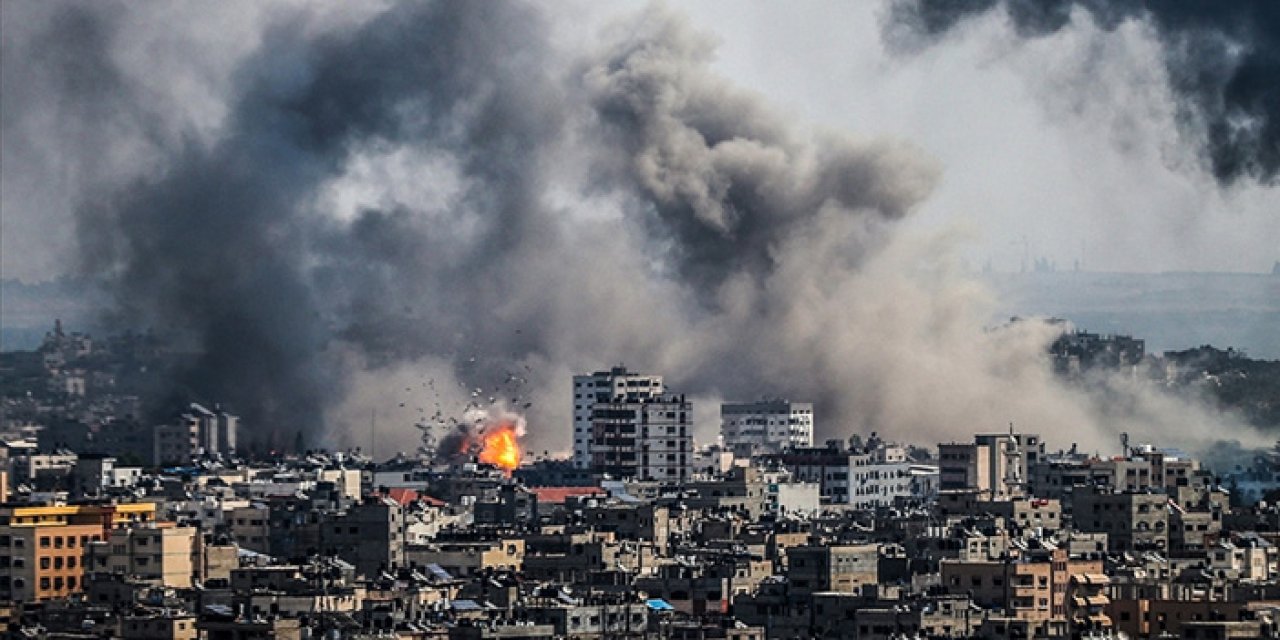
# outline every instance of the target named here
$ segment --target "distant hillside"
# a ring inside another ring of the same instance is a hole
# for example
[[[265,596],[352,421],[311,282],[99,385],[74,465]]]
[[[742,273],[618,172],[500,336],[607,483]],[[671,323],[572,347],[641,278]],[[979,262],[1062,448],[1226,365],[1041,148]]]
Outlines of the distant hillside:
[[[1249,358],[1233,351],[1217,349],[1207,345],[1191,349],[1166,353],[1163,359],[1172,365],[1171,369],[1177,372],[1173,384],[1201,390],[1221,407],[1238,411],[1255,425],[1280,430],[1280,361]]]
[[[1034,272],[1023,274],[985,274],[985,278],[998,295],[1000,308],[995,320],[1014,316],[1041,315],[1068,318],[1077,326],[1098,332],[1127,334],[1146,339],[1149,354],[1209,343],[1222,348],[1232,347],[1256,358],[1280,360],[1280,274],[1192,273],[1133,274],[1077,272]]]
[[[87,282],[67,278],[30,284],[14,279],[0,279],[0,350],[7,351],[32,349],[38,346],[45,333],[49,330],[55,318],[59,318],[69,325],[94,332],[91,321],[102,306],[101,298]]]

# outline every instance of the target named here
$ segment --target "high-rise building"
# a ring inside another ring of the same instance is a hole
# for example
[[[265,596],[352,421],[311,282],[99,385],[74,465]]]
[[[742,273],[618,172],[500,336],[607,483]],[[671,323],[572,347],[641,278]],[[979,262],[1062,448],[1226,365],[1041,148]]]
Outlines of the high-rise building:
[[[736,457],[747,457],[759,453],[779,453],[787,449],[813,447],[813,404],[791,402],[787,400],[764,400],[750,403],[727,403],[721,405],[721,432],[725,447],[732,451]]]
[[[685,481],[692,474],[692,403],[683,396],[666,392],[661,376],[634,374],[619,366],[608,371],[574,377],[574,462],[576,467],[588,469],[596,474],[652,480]]]
[[[586,469],[591,468],[592,413],[596,402],[639,401],[662,395],[664,387],[662,376],[636,374],[630,372],[622,365],[606,371],[599,371],[591,374],[573,376],[574,404],[573,461],[575,468]]]

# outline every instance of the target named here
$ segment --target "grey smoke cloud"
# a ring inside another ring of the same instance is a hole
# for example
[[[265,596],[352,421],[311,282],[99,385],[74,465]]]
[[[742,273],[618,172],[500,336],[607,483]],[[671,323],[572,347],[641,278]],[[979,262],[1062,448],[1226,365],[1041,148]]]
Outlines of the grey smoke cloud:
[[[1047,434],[1069,430],[1084,444],[1106,444],[1115,430],[1190,435],[1224,419],[1142,391],[1141,411],[1117,411],[1053,380],[1043,357],[1052,330],[1033,323],[986,332],[992,300],[950,260],[956,237],[905,232],[899,225],[931,192],[940,167],[906,143],[806,128],[713,72],[714,40],[660,7],[627,17],[592,49],[564,51],[551,46],[546,14],[522,4],[408,3],[317,31],[296,20],[275,21],[227,75],[227,113],[197,134],[156,136],[156,171],[85,187],[76,223],[87,269],[104,275],[123,319],[184,331],[200,354],[178,383],[239,409],[257,434],[307,432],[312,442],[364,444],[370,407],[379,412],[378,448],[412,450],[427,379],[456,405],[458,388],[492,388],[511,368],[528,372],[530,447],[565,450],[569,433],[569,375],[617,362],[663,374],[675,389],[707,400],[779,394],[818,402],[822,437],[874,430],[929,443],[1015,423]],[[120,113],[143,108],[148,94],[120,81],[110,90]],[[70,5],[90,21],[106,19],[85,6]],[[90,150],[62,149],[87,164]],[[53,97],[77,88],[39,89]]]
[[[600,59],[585,72],[584,83],[605,135],[604,149],[624,152],[613,161],[603,162],[613,180],[639,196],[639,212],[658,236],[673,239],[673,256],[685,278],[701,287],[714,287],[736,273],[765,276],[777,266],[771,251],[823,207],[840,208],[870,219],[899,219],[928,194],[936,178],[937,169],[913,150],[892,142],[859,143],[833,133],[805,138],[762,104],[759,98],[733,86],[709,71],[714,43],[675,16],[655,9],[627,26],[625,37],[606,47]]]
[[[904,0],[893,4],[885,27],[891,41],[907,49],[930,44],[970,18],[992,11],[1001,10],[1022,37],[1035,38],[1052,34],[1087,16],[1105,30],[1113,30],[1127,21],[1136,20],[1150,24],[1161,41],[1170,88],[1178,98],[1179,119],[1185,134],[1197,141],[1215,178],[1227,185],[1243,178],[1274,186],[1280,169],[1280,88],[1274,80],[1280,73],[1280,7],[1266,0],[1220,3],[1177,1],[1109,2],[1093,0],[1055,0],[1049,3],[1030,0],[985,0],[978,2],[953,2],[946,0]]]

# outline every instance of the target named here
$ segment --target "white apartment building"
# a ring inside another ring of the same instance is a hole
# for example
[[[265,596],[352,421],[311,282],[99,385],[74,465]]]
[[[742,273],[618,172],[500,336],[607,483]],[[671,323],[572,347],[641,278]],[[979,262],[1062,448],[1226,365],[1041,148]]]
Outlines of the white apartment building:
[[[574,422],[573,441],[573,463],[575,468],[586,469],[591,468],[592,414],[595,403],[625,401],[638,402],[661,396],[664,390],[662,376],[631,373],[622,365],[606,371],[600,371],[590,374],[573,376],[573,417]]]
[[[721,434],[726,448],[734,453],[735,457],[746,458],[759,453],[779,453],[787,449],[813,447],[813,407],[811,403],[801,403],[778,399],[747,403],[727,403],[721,405]]]
[[[865,449],[845,450],[834,440],[825,448],[798,449],[768,456],[762,461],[766,464],[790,470],[796,481],[820,484],[820,499],[823,504],[847,505],[860,509],[871,509],[905,503],[919,503],[935,495],[938,489],[939,469],[935,466],[916,463],[908,459],[906,449],[899,445],[883,443]]]
[[[683,396],[667,394],[643,400],[627,400],[595,404],[593,409],[590,469],[595,473],[644,480],[685,482],[691,479],[693,467],[692,444],[692,403]]]
[[[919,503],[934,497],[938,488],[939,470],[937,466],[914,463],[909,460],[906,448],[900,445],[883,444],[875,448],[849,456],[849,473],[850,485],[847,504],[859,509],[870,509],[893,506],[900,503]]]

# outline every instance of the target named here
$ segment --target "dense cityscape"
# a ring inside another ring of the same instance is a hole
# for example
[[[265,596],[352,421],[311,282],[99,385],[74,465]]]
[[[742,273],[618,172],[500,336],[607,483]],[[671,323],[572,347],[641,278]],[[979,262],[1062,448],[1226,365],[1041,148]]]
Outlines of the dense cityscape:
[[[536,457],[520,448],[519,415],[502,406],[470,403],[466,423],[450,416],[416,426],[422,447],[381,461],[363,452],[248,447],[249,429],[220,405],[191,402],[153,425],[138,412],[149,403],[137,376],[171,358],[162,339],[134,334],[98,341],[56,324],[37,350],[3,354],[4,420],[0,445],[0,597],[9,633],[16,637],[161,639],[342,638],[1039,638],[1277,638],[1280,594],[1280,449],[1230,470],[1210,469],[1184,451],[1118,436],[1113,450],[1085,452],[1063,434],[1038,434],[1013,424],[952,442],[906,444],[884,433],[816,443],[813,403],[770,398],[723,404],[715,443],[695,442],[692,403],[657,376],[617,366],[573,377],[572,454]],[[1065,376],[1096,367],[1133,368],[1150,363],[1140,339],[1070,330],[1052,345],[1045,361]],[[1202,376],[1186,367],[1164,366],[1169,376]]]
[[[770,1],[460,0],[0,0],[0,640],[922,640],[927,639],[1280,640],[1280,0],[866,0]]]

